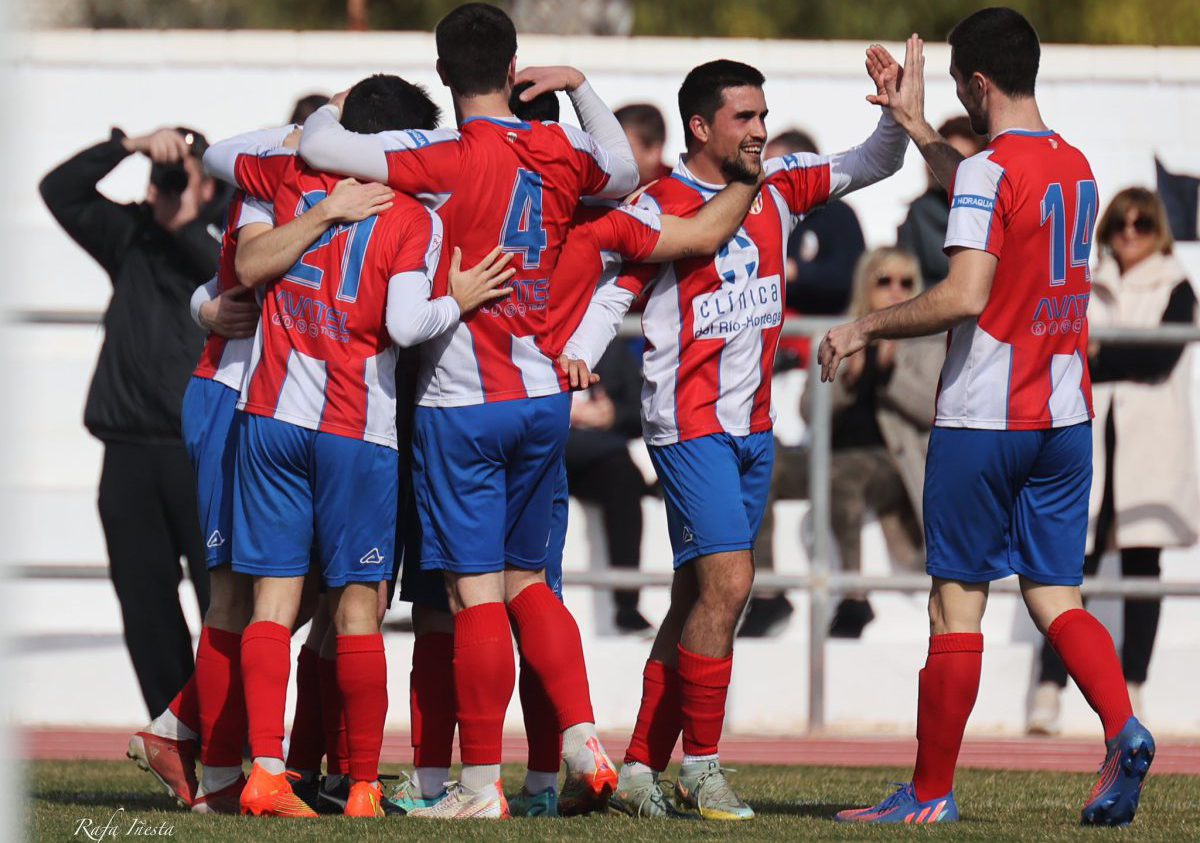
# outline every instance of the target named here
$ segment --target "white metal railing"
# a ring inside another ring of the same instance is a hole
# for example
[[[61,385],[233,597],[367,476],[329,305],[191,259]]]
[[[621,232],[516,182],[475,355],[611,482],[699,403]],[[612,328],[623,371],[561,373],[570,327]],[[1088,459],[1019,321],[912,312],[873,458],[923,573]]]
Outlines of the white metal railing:
[[[814,530],[809,570],[806,574],[755,573],[755,591],[807,590],[810,602],[809,668],[809,730],[819,731],[825,724],[825,654],[832,601],[845,591],[892,591],[918,594],[929,589],[929,577],[911,574],[870,576],[833,571],[832,536],[830,524],[830,484],[832,408],[830,386],[821,383],[812,394],[809,426],[809,497]],[[1083,581],[1085,595],[1123,597],[1200,597],[1200,580],[1174,581],[1131,579],[1112,581],[1093,578]],[[1145,329],[1123,328],[1095,328],[1089,336],[1104,343],[1130,345],[1180,345],[1200,341],[1200,326],[1169,325]],[[671,584],[672,573],[609,569],[571,572],[569,584],[607,590],[644,587],[665,587]],[[101,312],[72,310],[34,310],[9,313],[9,320],[19,324],[51,326],[96,326],[102,321]],[[22,579],[104,579],[109,575],[106,565],[59,565],[11,565],[10,574]],[[815,343],[829,328],[846,320],[840,317],[796,317],[785,323],[781,332],[788,336],[807,336],[814,340],[808,377],[819,377]],[[630,315],[621,326],[620,337],[641,337],[640,319]],[[1018,592],[1017,581],[1009,579],[991,584],[995,592]]]

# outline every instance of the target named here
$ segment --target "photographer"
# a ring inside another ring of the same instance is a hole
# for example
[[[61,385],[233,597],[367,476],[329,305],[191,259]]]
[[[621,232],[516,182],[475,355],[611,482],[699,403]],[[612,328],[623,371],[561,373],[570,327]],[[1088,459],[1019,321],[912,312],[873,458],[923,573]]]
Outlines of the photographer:
[[[207,145],[201,134],[188,129],[165,128],[137,138],[114,129],[110,139],[80,152],[44,176],[39,191],[56,220],[109,274],[114,290],[104,319],[105,337],[86,403],[84,424],[105,446],[98,502],[110,563],[110,573],[121,606],[126,644],[150,714],[160,713],[193,672],[191,636],[179,602],[180,557],[185,555],[202,614],[209,600],[203,540],[198,530],[193,472],[181,440],[180,411],[184,389],[204,343],[204,334],[190,319],[189,302],[194,289],[214,274],[217,265],[219,224],[224,204],[214,181],[203,174],[200,159]],[[95,185],[129,155],[143,153],[153,162],[145,201],[120,205],[100,194]]]

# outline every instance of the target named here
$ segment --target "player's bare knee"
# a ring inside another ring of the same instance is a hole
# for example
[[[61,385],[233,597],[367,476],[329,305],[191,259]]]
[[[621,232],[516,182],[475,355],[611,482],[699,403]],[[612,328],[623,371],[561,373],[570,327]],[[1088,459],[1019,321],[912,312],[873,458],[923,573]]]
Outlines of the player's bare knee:
[[[338,635],[367,635],[379,631],[377,585],[373,583],[350,583],[334,591],[334,625]]]
[[[508,568],[504,573],[504,596],[505,602],[511,602],[524,590],[533,585],[546,582],[544,569],[536,571],[514,568]]]

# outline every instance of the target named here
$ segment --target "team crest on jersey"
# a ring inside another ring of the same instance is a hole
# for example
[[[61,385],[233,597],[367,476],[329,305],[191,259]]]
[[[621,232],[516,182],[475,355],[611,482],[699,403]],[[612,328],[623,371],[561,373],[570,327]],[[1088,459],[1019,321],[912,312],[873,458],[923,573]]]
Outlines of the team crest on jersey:
[[[757,215],[763,210],[764,204],[762,195],[760,192],[754,199],[750,208],[749,213],[752,215]]]
[[[380,565],[384,560],[384,556],[376,546],[370,550],[367,554],[360,558],[360,564]]]
[[[506,138],[509,143],[514,143],[517,141],[518,137],[517,133],[511,131],[506,133]]]
[[[1056,139],[1052,137],[1049,141],[1051,148],[1057,150],[1058,148],[1058,143]]]

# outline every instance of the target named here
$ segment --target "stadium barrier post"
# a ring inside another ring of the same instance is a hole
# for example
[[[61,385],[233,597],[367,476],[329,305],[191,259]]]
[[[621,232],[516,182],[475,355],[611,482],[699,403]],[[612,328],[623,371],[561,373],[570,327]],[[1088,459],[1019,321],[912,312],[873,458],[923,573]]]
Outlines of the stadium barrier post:
[[[820,732],[825,727],[825,653],[830,613],[831,533],[830,498],[831,491],[830,464],[832,405],[831,384],[820,383],[820,368],[815,350],[822,335],[822,331],[809,334],[812,340],[808,376],[815,385],[810,406],[810,464],[809,491],[813,529],[813,550],[810,567],[809,705],[808,732]]]

